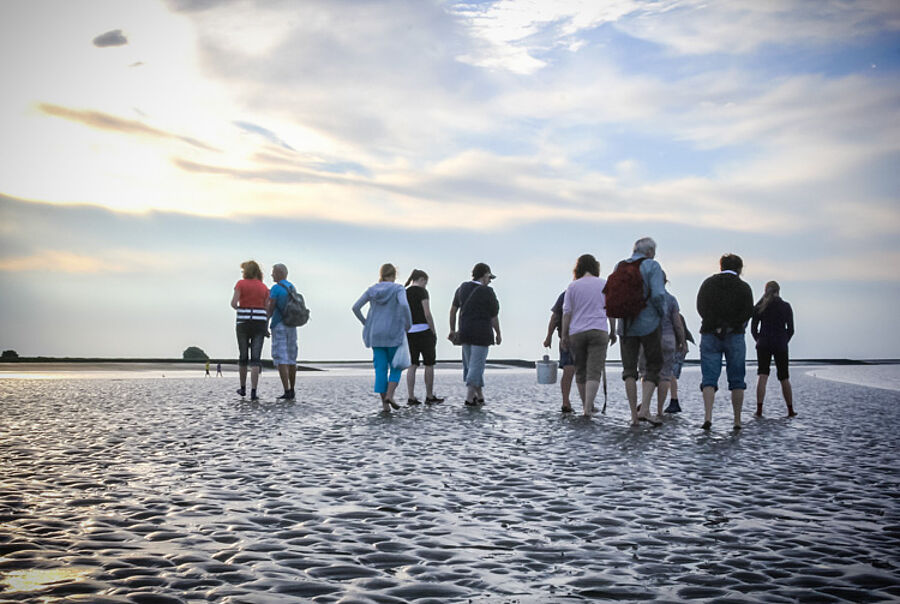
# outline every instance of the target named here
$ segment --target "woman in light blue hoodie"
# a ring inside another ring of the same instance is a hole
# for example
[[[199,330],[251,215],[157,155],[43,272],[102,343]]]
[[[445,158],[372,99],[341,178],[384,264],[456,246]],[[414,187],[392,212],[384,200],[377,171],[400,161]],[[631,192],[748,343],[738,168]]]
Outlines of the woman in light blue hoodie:
[[[396,268],[391,264],[384,264],[380,270],[380,280],[365,291],[352,307],[353,312],[363,325],[363,338],[365,345],[373,350],[373,362],[375,370],[375,382],[374,391],[380,395],[384,411],[399,408],[393,398],[404,367],[394,367],[392,361],[397,350],[406,340],[406,334],[412,323],[412,318],[404,287],[396,282]],[[367,302],[369,306],[368,314],[364,316],[360,310]]]

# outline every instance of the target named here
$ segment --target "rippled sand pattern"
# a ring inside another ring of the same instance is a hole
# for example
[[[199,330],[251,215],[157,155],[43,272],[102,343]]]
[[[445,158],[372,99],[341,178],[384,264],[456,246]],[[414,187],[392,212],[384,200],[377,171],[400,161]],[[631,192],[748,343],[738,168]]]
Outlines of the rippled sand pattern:
[[[814,602],[900,600],[900,478],[898,472],[900,394],[794,376],[799,418],[784,420],[780,400],[772,400],[762,421],[745,414],[745,430],[731,434],[730,405],[720,398],[711,434],[704,433],[696,372],[681,381],[683,413],[659,427],[628,428],[620,380],[612,380],[609,413],[590,421],[559,414],[557,386],[537,386],[531,373],[500,371],[488,374],[488,403],[481,411],[462,408],[457,375],[438,374],[439,392],[457,394],[443,404],[380,415],[367,377],[301,376],[301,400],[294,404],[240,402],[231,380],[0,380],[0,601],[165,603],[170,602],[569,602],[592,598],[623,601]]]

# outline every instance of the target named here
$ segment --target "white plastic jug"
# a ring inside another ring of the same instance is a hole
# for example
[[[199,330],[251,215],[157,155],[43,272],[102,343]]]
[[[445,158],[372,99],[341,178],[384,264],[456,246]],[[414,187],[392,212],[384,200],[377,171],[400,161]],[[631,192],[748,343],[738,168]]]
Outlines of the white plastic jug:
[[[557,378],[558,362],[550,359],[549,355],[544,354],[542,360],[535,362],[537,373],[537,382],[540,384],[552,384],[556,383]]]

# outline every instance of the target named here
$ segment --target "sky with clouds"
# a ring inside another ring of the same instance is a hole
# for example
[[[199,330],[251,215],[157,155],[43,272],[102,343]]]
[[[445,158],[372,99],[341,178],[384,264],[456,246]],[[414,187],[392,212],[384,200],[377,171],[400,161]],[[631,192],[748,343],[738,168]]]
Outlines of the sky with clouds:
[[[220,357],[236,357],[230,296],[241,262],[254,257],[268,274],[273,263],[284,262],[312,309],[312,322],[301,330],[301,359],[367,359],[351,306],[385,262],[394,262],[403,277],[416,267],[429,272],[432,307],[443,340],[452,292],[480,260],[495,271],[505,343],[490,354],[495,358],[538,358],[552,303],[569,281],[576,256],[593,252],[607,274],[640,236],[651,235],[689,325],[696,332],[695,292],[723,252],[740,253],[755,296],[774,278],[794,308],[798,327],[791,354],[798,358],[900,358],[900,174],[900,5],[896,1],[512,0],[481,1],[225,0],[6,0],[0,8],[0,283],[0,347],[23,355],[173,357],[192,344]],[[459,351],[442,340],[439,358],[455,358]]]

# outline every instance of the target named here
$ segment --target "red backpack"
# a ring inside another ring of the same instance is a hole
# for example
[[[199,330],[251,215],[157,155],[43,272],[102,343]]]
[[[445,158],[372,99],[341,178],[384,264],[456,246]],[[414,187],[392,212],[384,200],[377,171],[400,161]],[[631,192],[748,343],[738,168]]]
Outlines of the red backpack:
[[[633,262],[621,261],[609,276],[604,288],[606,313],[608,317],[617,318],[635,318],[646,305],[647,301],[644,295],[644,282],[640,270],[640,266],[645,257]]]

